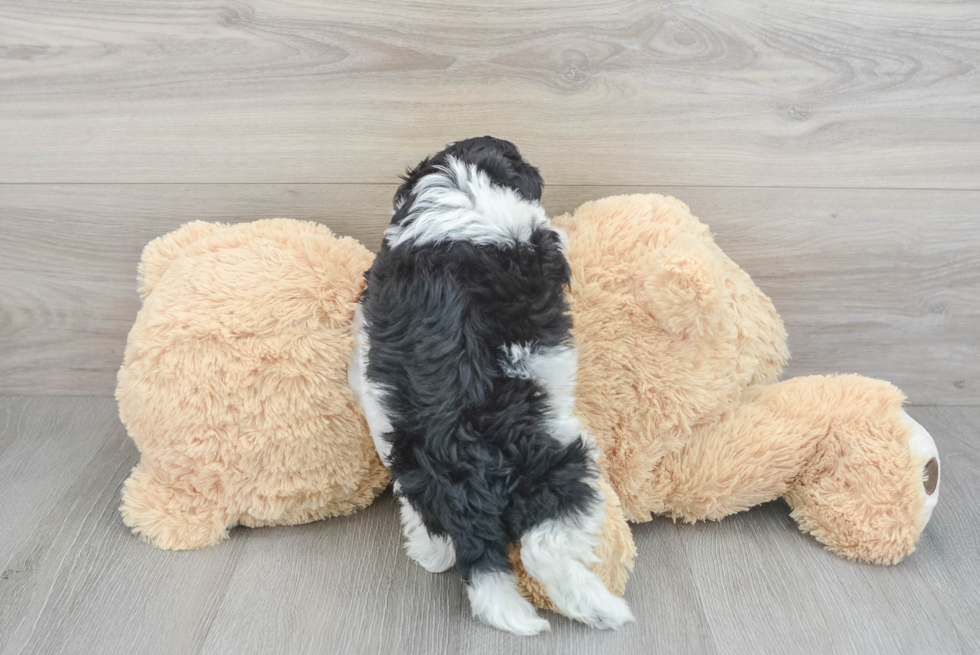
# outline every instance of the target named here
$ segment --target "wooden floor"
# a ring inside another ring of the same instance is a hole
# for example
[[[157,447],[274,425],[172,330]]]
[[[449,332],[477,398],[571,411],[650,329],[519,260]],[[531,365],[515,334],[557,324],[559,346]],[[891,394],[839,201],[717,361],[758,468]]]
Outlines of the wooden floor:
[[[550,613],[551,634],[523,639],[490,629],[471,618],[461,582],[456,573],[429,574],[407,558],[400,546],[399,520],[390,493],[356,515],[293,527],[235,530],[224,544],[197,552],[164,552],[149,547],[128,532],[117,513],[120,485],[139,455],[117,419],[111,399],[78,397],[13,397],[0,401],[0,654],[113,653],[191,655],[197,653],[408,653],[422,655],[478,653],[593,653],[600,655],[651,653],[977,653],[980,645],[980,457],[975,446],[980,429],[980,408],[912,408],[911,414],[935,435],[944,460],[942,499],[915,552],[895,568],[843,562],[798,530],[780,501],[716,523],[688,526],[659,520],[633,527],[639,555],[626,594],[638,621],[615,633],[597,632]]]
[[[36,653],[733,653],[980,653],[980,23],[980,1],[790,0],[777,2],[685,0],[428,0],[104,0],[0,0],[0,655]],[[785,374],[853,372],[891,380],[907,393],[913,415],[934,434],[944,460],[942,499],[916,553],[896,568],[842,562],[799,533],[779,502],[713,525],[683,526],[660,520],[634,527],[640,557],[626,593],[639,621],[617,634],[601,634],[553,616],[551,635],[519,640],[472,621],[457,576],[426,574],[403,555],[390,496],[351,517],[291,528],[238,530],[220,547],[192,553],[158,552],[129,535],[117,513],[120,484],[138,457],[110,400],[129,327],[138,309],[134,272],[144,243],[190,220],[244,221],[279,216],[316,220],[377,248],[398,173],[451,140],[489,133],[514,140],[546,178],[544,204],[551,215],[610,194],[648,192],[677,195],[711,228],[719,244],[771,296],[787,324],[793,358]]]

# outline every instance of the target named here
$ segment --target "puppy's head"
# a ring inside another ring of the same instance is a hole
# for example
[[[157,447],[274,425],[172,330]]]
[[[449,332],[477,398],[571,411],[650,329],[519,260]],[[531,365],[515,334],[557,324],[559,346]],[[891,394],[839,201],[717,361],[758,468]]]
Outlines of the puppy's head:
[[[403,176],[404,183],[399,187],[394,197],[394,207],[396,211],[404,206],[420,180],[427,175],[445,170],[451,158],[461,163],[474,166],[485,173],[494,185],[509,188],[528,201],[539,201],[541,196],[543,181],[537,169],[526,162],[515,145],[508,141],[488,136],[467,139],[451,144],[442,151],[425,159]]]

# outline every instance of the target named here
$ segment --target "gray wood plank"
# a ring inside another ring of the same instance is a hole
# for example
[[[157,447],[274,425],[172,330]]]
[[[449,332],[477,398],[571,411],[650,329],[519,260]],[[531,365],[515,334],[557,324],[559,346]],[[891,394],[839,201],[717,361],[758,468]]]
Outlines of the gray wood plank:
[[[712,230],[719,245],[768,292],[787,324],[793,356],[786,375],[853,372],[890,380],[903,389],[914,404],[980,405],[980,214],[980,192],[971,191],[635,187],[546,187],[544,203],[552,215],[573,209],[585,201],[616,193],[655,192],[681,197]],[[392,185],[0,185],[0,377],[0,393],[111,395],[128,331],[139,307],[134,285],[136,265],[144,243],[192,219],[234,221],[283,216],[317,220],[376,249],[389,216]]]
[[[247,530],[226,547],[191,553],[169,553],[151,548],[134,537],[122,523],[117,510],[120,485],[137,459],[137,451],[117,420],[115,402],[100,398],[0,398],[1,411],[16,417],[17,441],[33,445],[28,449],[10,448],[0,454],[0,468],[25,471],[21,478],[0,477],[3,495],[14,494],[15,512],[5,509],[0,521],[7,532],[0,542],[4,574],[0,578],[0,652],[4,655],[35,653],[163,653],[184,654],[198,652],[248,534]],[[39,472],[32,461],[44,463]]]
[[[615,632],[596,631],[553,613],[545,613],[552,626],[552,631],[530,639],[518,637],[492,629],[467,617],[459,654],[494,655],[498,653],[546,653],[556,655],[587,653],[599,655],[657,652],[711,654],[720,652],[710,628],[688,559],[687,547],[683,535],[684,527],[659,522],[633,526],[637,550],[636,567],[628,582],[625,597],[638,621]],[[464,603],[464,617],[469,608]]]
[[[111,435],[118,437],[119,423],[114,411],[107,411],[108,401],[93,402],[84,398],[47,399],[43,398],[25,398],[14,401],[0,397],[0,566],[8,562],[13,553],[22,550],[27,535],[17,527],[33,525],[44,518],[75,481],[77,477],[95,458]],[[15,576],[19,571],[15,570],[10,573]]]
[[[16,182],[386,182],[392,173],[448,141],[490,132],[517,141],[552,183],[977,188],[980,157],[979,7],[974,3],[802,0],[767,3],[520,1],[501,9],[476,0],[340,2],[254,0],[221,5],[206,0],[148,5],[134,0],[68,4],[57,0],[6,0],[0,7],[0,85],[0,181]]]
[[[467,623],[461,620],[464,604],[462,586],[450,575],[432,575],[409,563],[401,548],[396,506],[389,492],[371,506],[356,515],[304,526],[252,530],[220,611],[204,645],[204,653],[394,652],[412,654],[457,652],[459,635]]]
[[[20,511],[3,510],[0,521],[6,525],[0,592],[0,653],[274,653],[540,653],[607,654],[647,652],[706,653],[810,652],[867,653],[921,652],[972,653],[980,639],[980,532],[980,463],[975,445],[980,426],[980,408],[913,408],[911,412],[935,437],[943,459],[942,499],[915,553],[893,568],[843,562],[798,531],[783,503],[771,503],[720,522],[687,526],[660,520],[633,526],[639,554],[626,592],[638,622],[616,633],[594,631],[550,613],[553,632],[528,640],[489,629],[471,618],[457,574],[429,575],[408,559],[401,548],[397,512],[389,493],[361,513],[302,526],[235,530],[227,543],[197,552],[177,553],[154,550],[129,533],[116,513],[119,485],[135,459],[135,450],[115,421],[110,399],[49,397],[45,398],[0,398],[1,436],[12,445],[0,451],[0,465],[5,471],[38,469],[60,474],[66,481],[47,495],[24,486],[25,479],[0,478],[0,494],[13,497]],[[38,444],[31,452],[18,447],[23,442]]]
[[[673,645],[673,652],[715,653],[680,542],[675,533],[653,544],[649,541],[639,543],[640,559],[683,564],[664,577],[661,566],[639,568],[631,580],[628,596],[636,612],[644,617],[640,624],[618,634],[597,632],[549,613],[553,632],[532,641],[491,629],[471,618],[462,583],[454,572],[433,576],[409,560],[402,549],[396,505],[388,492],[371,507],[351,517],[291,528],[253,530],[204,648],[204,653],[235,653],[256,651],[265,653],[344,652],[425,654],[436,653],[636,653],[655,640]]]

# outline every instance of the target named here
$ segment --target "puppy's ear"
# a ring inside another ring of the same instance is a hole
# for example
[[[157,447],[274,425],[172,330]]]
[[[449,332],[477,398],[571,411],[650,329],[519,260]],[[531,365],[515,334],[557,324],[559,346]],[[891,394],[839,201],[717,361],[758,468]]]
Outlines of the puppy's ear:
[[[543,185],[543,180],[537,168],[525,161],[521,155],[516,145],[509,141],[488,137],[484,137],[492,140],[509,166],[504,183],[518,192],[521,196],[530,201],[540,201]]]
[[[513,164],[514,170],[514,175],[512,183],[512,187],[522,196],[527,200],[536,201],[540,201],[543,187],[543,180],[537,168],[520,159],[519,154],[517,161]]]
[[[405,175],[401,176],[403,182],[398,188],[393,199],[393,207],[396,212],[403,207],[404,207],[409,196],[414,189],[419,179],[429,172],[432,165],[432,157],[425,157],[418,165],[413,168],[408,168]]]
[[[568,246],[568,237],[564,229],[542,231],[540,239],[535,245],[539,253],[544,278],[560,280],[563,286],[570,285],[571,271],[567,256]]]

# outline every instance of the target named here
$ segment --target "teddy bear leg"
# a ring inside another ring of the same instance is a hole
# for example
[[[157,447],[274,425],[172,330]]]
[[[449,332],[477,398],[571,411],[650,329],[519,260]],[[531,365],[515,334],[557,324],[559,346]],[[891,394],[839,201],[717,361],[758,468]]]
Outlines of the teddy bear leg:
[[[912,435],[908,442],[911,458],[916,462],[921,462],[918,467],[922,485],[918,491],[923,504],[919,516],[919,520],[924,528],[930,520],[934,509],[939,499],[940,475],[940,460],[937,446],[929,432],[902,409],[899,414],[902,421],[912,429]]]
[[[120,510],[124,523],[144,540],[159,548],[167,550],[189,550],[217,544],[228,537],[228,527],[225,513],[202,494],[175,485],[167,476],[141,460],[132,471],[123,488]]]
[[[659,489],[662,499],[654,510],[685,521],[720,518],[781,496],[786,499],[800,528],[843,557],[878,563],[895,563],[911,551],[938,498],[939,456],[931,436],[902,410],[902,393],[888,383],[850,375],[833,377],[813,376],[747,389],[740,404],[725,413],[717,423],[696,428],[686,449],[665,459],[656,474],[651,489]]]
[[[690,523],[702,520],[719,520],[727,516],[779,498],[788,491],[793,480],[815,453],[820,436],[827,430],[816,414],[804,421],[787,421],[776,407],[780,400],[776,389],[778,385],[747,390],[740,403],[722,415],[717,422],[695,427],[683,449],[664,458],[645,487],[644,496],[651,512]]]
[[[930,435],[902,410],[903,395],[889,383],[853,375],[805,378],[799,382],[819,404],[812,409],[829,417],[828,428],[815,457],[794,481],[785,496],[801,529],[811,534],[830,550],[846,558],[881,564],[895,564],[912,551],[938,499],[939,465],[938,451]]]

